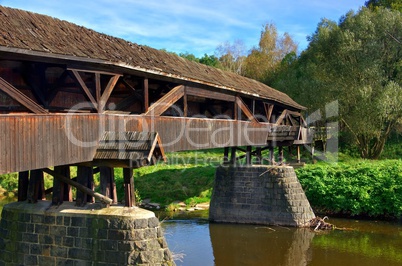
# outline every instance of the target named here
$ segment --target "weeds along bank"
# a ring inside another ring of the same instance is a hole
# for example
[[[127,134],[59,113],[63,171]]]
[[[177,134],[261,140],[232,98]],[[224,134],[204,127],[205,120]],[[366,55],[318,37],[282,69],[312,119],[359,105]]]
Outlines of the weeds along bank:
[[[308,164],[303,168],[296,169],[297,175],[315,212],[324,212],[330,215],[340,214],[350,216],[360,215],[373,217],[396,218],[402,216],[402,160],[389,160],[373,161],[353,159],[349,159],[345,162],[331,163],[320,162],[316,164]],[[149,199],[166,207],[176,201],[184,201],[189,207],[198,203],[210,201],[216,166],[220,164],[223,152],[219,150],[215,151],[191,152],[180,153],[169,159],[170,162],[153,166],[136,169],[134,173],[137,200]],[[0,186],[11,196],[17,187],[18,179],[16,174],[0,176]],[[121,169],[115,169],[115,176],[119,199],[123,199],[123,181]],[[46,186],[51,186],[52,180],[47,178]],[[99,177],[95,174],[95,182],[99,183]],[[75,170],[72,167],[72,177]]]
[[[402,213],[402,160],[388,160],[376,161],[356,160],[346,163],[342,163],[331,164],[321,163],[307,166],[296,170],[299,179],[311,204],[316,211],[332,214],[343,214],[351,216],[355,216],[360,215],[372,217],[395,218],[401,217]]]

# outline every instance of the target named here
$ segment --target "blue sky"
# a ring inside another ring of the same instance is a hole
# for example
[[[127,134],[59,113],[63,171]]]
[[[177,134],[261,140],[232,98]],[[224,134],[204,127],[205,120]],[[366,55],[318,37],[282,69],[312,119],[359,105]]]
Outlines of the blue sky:
[[[188,52],[200,57],[204,54],[214,54],[217,46],[225,42],[243,41],[247,50],[258,44],[262,26],[267,23],[274,23],[280,33],[288,32],[299,45],[299,51],[304,50],[308,44],[306,37],[313,34],[318,24],[323,17],[336,21],[350,10],[356,11],[364,4],[365,0],[284,0],[280,1],[270,0],[130,0],[71,0],[67,1],[57,0],[0,0],[0,5],[23,9],[63,19],[110,35],[155,48],[181,53]]]

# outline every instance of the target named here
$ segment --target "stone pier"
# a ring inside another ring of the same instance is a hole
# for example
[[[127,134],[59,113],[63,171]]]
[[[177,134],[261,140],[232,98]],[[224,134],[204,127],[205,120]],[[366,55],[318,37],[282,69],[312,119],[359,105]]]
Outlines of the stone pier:
[[[210,221],[219,222],[253,224],[278,225],[300,227],[306,226],[307,222],[315,216],[294,171],[293,167],[287,166],[273,166],[252,165],[248,166],[221,166],[217,168],[214,187],[211,201],[209,217]]]
[[[103,208],[98,204],[89,204],[84,208],[75,207],[74,203],[66,202],[57,207],[51,207],[51,201],[40,201],[36,204],[29,204],[25,202],[17,202],[6,205],[3,210],[0,227],[0,265],[175,265],[167,245],[159,221],[152,212],[143,209],[114,206],[107,208]]]

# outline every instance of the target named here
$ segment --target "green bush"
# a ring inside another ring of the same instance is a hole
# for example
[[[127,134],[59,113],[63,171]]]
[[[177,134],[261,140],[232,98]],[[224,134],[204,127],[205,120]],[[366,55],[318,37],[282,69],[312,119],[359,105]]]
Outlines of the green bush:
[[[402,160],[368,161],[360,160],[349,163],[326,164],[322,163],[314,165],[310,165],[296,170],[298,177],[313,208],[319,211],[341,214],[356,215],[362,215],[374,217],[380,216],[395,217],[402,215]]]

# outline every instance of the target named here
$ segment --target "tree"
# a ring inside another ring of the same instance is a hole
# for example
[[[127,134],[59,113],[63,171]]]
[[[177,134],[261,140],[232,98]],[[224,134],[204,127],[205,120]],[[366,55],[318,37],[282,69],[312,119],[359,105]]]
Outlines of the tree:
[[[187,59],[191,61],[199,62],[199,60],[195,55],[188,52],[184,52],[186,53],[179,53],[179,56]]]
[[[357,146],[363,158],[378,158],[391,131],[402,118],[402,45],[402,16],[401,12],[380,8],[374,12],[366,8],[362,8],[357,14],[350,12],[343,17],[338,24],[332,21],[322,20],[313,36],[309,38],[310,42],[309,47],[301,55],[292,69],[287,73],[288,77],[293,79],[293,84],[298,83],[298,90],[304,92],[300,95],[292,93],[304,101],[300,103],[310,103],[310,107],[319,108],[334,100],[339,100],[339,114],[342,125],[346,133],[350,136],[348,140]]]
[[[244,43],[240,40],[236,40],[233,44],[229,42],[225,42],[217,47],[215,53],[216,57],[219,58],[220,65],[223,70],[230,71],[237,74],[242,75],[243,73],[243,63],[246,55],[246,51]]]
[[[284,58],[290,53],[297,54],[297,44],[292,39],[288,33],[284,33],[281,37],[278,33],[276,26],[271,23],[263,26],[258,47],[254,47],[245,60],[244,67],[244,75],[262,82],[269,84],[272,77]]]
[[[206,65],[211,66],[218,68],[222,68],[221,67],[219,60],[216,56],[212,55],[204,54],[204,56],[203,57],[199,59],[199,62]]]
[[[374,11],[380,7],[388,8],[394,10],[396,10],[402,12],[402,1],[398,0],[370,0],[365,2],[365,6]]]

